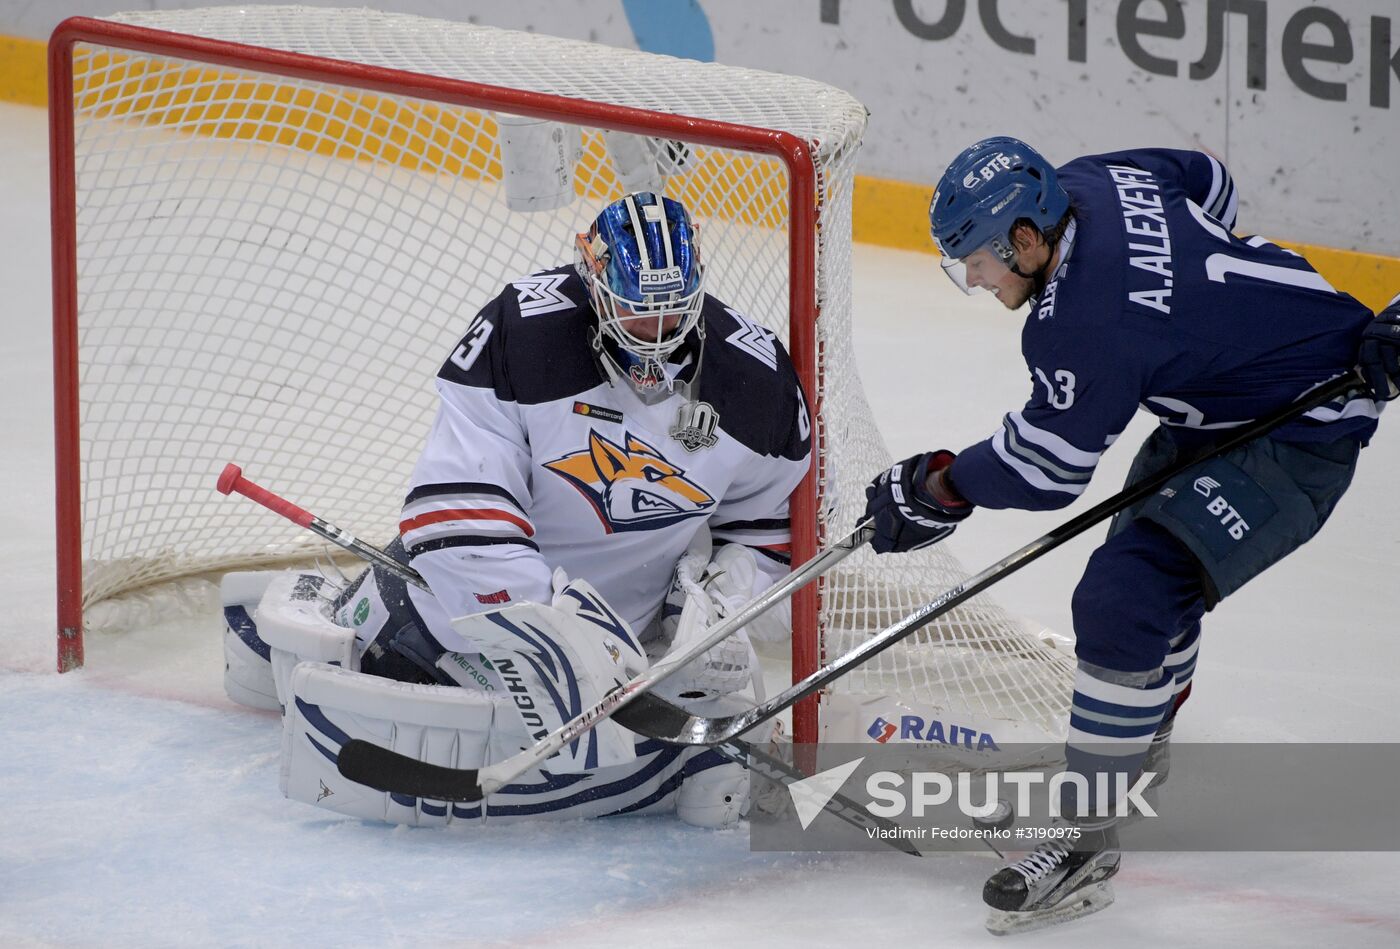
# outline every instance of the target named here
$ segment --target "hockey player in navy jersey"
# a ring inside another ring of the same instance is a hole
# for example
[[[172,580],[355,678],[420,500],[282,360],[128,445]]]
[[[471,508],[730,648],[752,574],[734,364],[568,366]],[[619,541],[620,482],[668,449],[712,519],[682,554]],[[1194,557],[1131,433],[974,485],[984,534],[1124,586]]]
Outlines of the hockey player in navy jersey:
[[[1086,775],[1137,775],[1150,754],[1160,776],[1175,715],[1189,693],[1205,612],[1318,532],[1349,485],[1359,452],[1376,429],[1379,391],[1395,367],[1394,335],[1361,304],[1330,286],[1303,258],[1258,237],[1235,237],[1237,192],[1225,167],[1209,154],[1145,148],[1085,157],[1056,168],[1024,142],[1004,137],[981,141],[962,153],[941,178],[930,207],[931,229],[946,271],[963,289],[988,291],[1010,310],[1029,305],[1021,339],[1033,389],[1025,406],[1006,415],[993,436],[960,452],[930,451],[895,464],[867,489],[868,513],[877,519],[876,551],[908,551],[940,541],[979,507],[1042,510],[1067,506],[1084,491],[1102,454],[1141,406],[1162,422],[1138,453],[1128,480],[1136,481],[1201,451],[1223,432],[1278,409],[1355,366],[1364,334],[1371,342],[1376,394],[1361,387],[1235,451],[1188,469],[1150,499],[1117,516],[1105,543],[1093,553],[1072,600],[1078,662],[1066,750],[1068,769]],[[1110,801],[1065,801],[1090,813],[1077,820],[1078,842],[1051,841],[991,877],[984,890],[994,932],[1014,931],[1093,912],[1113,899],[1106,881],[1119,869],[1117,842]]]
[[[746,602],[788,571],[788,498],[810,464],[810,424],[796,372],[774,334],[706,293],[696,227],[681,203],[640,192],[609,205],[577,240],[577,263],[516,279],[472,319],[436,376],[440,407],[408,486],[393,554],[423,575],[431,595],[376,567],[340,589],[316,574],[234,575],[224,583],[230,695],[284,710],[283,787],[288,796],[355,815],[416,824],[490,818],[598,816],[672,809],[694,824],[715,825],[735,820],[747,798],[747,773],[715,752],[640,740],[609,720],[479,806],[447,805],[379,792],[348,782],[336,772],[335,749],[351,738],[365,738],[433,764],[473,768],[512,755],[570,720],[664,653],[689,645],[727,611]],[[734,705],[755,676],[747,637],[785,636],[787,621],[775,610],[659,686],[673,700]]]

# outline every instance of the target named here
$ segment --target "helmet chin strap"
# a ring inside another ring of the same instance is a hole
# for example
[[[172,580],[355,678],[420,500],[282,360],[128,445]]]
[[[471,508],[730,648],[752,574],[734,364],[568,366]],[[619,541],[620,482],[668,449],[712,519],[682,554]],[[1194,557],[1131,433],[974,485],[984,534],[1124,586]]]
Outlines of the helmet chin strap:
[[[1050,268],[1050,260],[1045,266],[1029,274],[1021,272],[1015,265],[1009,268],[1013,274],[1032,281],[1034,289],[1034,297],[1039,298],[1043,293],[1047,285]]]
[[[1038,298],[1043,292],[1047,284],[1050,269],[1055,257],[1054,247],[1050,247],[1050,251],[1043,266],[1030,273],[1023,272],[1016,261],[1014,254],[1007,266],[1011,273],[1023,279],[1031,280],[1034,287],[1034,296]]]

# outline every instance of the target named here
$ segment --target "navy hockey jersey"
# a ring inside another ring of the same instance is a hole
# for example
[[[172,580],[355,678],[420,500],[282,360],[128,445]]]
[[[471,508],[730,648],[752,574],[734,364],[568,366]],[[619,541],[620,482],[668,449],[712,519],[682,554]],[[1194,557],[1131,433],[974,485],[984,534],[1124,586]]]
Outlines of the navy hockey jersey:
[[[1373,316],[1363,304],[1331,287],[1304,259],[1261,238],[1233,236],[1237,204],[1233,182],[1221,163],[1202,152],[1143,149],[1080,158],[1057,170],[1076,218],[1060,244],[1061,262],[1028,314],[1021,338],[1033,392],[1023,409],[1008,414],[994,436],[960,453],[949,471],[954,484],[973,504],[996,508],[1050,509],[1065,506],[1083,492],[1102,454],[1126,426],[1139,406],[1201,440],[1274,411],[1355,365],[1361,332]],[[1293,440],[1368,439],[1375,427],[1378,408],[1360,389],[1276,430],[1275,437]]]
[[[708,295],[703,301],[704,353],[680,351],[680,379],[691,379],[700,365],[692,401],[675,394],[648,406],[629,385],[609,384],[591,351],[592,313],[584,285],[571,267],[563,267],[514,281],[478,314],[437,375],[440,408],[412,477],[399,528],[412,564],[427,580],[438,602],[430,603],[416,590],[411,594],[434,635],[450,650],[469,651],[444,620],[521,600],[550,603],[552,568],[589,580],[640,636],[663,602],[676,562],[704,523],[716,543],[735,542],[754,547],[771,578],[788,572],[788,498],[810,465],[810,421],[794,368],[775,334]]]

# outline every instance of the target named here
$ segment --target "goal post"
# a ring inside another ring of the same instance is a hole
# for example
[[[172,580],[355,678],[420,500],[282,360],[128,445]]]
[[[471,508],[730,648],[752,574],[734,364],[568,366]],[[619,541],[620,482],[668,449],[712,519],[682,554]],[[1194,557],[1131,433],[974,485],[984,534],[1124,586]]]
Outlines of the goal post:
[[[255,7],[135,13],[64,21],[49,44],[60,671],[83,664],[84,609],[111,596],[185,575],[312,560],[316,539],[214,492],[214,478],[228,459],[320,516],[380,545],[393,539],[402,492],[436,406],[430,378],[473,314],[507,283],[572,259],[571,240],[602,206],[645,179],[687,204],[700,224],[710,292],[781,338],[792,354],[812,410],[816,463],[791,500],[794,560],[802,561],[851,528],[863,504],[862,485],[890,459],[863,396],[851,341],[851,198],[866,110],[848,94],[811,80],[548,37],[360,9]],[[852,722],[892,696],[971,722],[1035,723],[1041,735],[1064,710],[1069,661],[991,603],[979,599],[855,675],[843,715]],[[794,598],[793,679],[934,597],[964,572],[943,547],[909,557],[876,559],[866,550]],[[513,191],[510,139],[521,123],[538,125],[562,156],[559,193],[547,201]],[[810,700],[794,712],[795,738],[816,740],[818,707]]]

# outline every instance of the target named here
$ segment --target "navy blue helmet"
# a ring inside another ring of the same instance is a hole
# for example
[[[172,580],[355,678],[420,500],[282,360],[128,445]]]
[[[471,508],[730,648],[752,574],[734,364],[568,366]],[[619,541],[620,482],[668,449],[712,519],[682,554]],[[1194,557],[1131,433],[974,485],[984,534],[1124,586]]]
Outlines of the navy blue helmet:
[[[980,249],[989,252],[983,263],[1014,271],[1014,250],[1009,235],[1017,220],[1028,219],[1043,233],[1057,225],[1069,209],[1069,197],[1058,182],[1054,167],[1035,149],[1014,138],[1001,136],[985,139],[964,150],[944,172],[929,207],[931,235],[943,257],[943,268],[965,292],[982,283],[969,281],[968,262]]]
[[[697,228],[686,209],[678,201],[645,191],[628,195],[603,209],[588,232],[577,237],[577,269],[588,288],[601,331],[615,343],[630,364],[625,368],[634,382],[665,380],[664,363],[698,324],[703,300],[704,269],[700,259]]]

